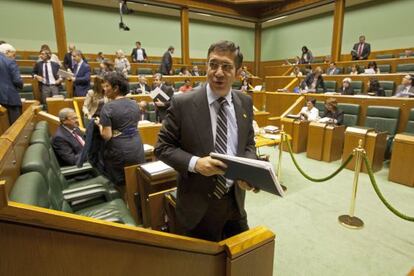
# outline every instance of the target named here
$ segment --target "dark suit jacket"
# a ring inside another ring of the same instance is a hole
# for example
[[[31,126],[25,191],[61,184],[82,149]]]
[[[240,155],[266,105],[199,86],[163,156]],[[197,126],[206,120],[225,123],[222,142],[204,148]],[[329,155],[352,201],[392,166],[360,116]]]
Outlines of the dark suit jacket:
[[[301,88],[304,89],[305,89],[307,85],[307,87],[310,88],[313,81],[315,77],[314,73],[309,73],[304,80],[303,80],[301,84]],[[320,75],[317,80],[315,89],[318,89],[316,88],[321,87],[322,88],[324,92],[326,92],[326,88],[324,82],[323,77]]]
[[[340,74],[340,69],[338,68],[334,68],[332,69],[328,68],[326,72],[327,75],[336,75]]]
[[[75,165],[82,151],[83,147],[73,135],[66,129],[61,125],[60,125],[57,130],[52,140],[52,145],[58,159],[60,165],[63,166]],[[83,136],[78,129],[76,131],[78,135]]]
[[[4,105],[15,106],[21,106],[21,100],[17,89],[21,89],[23,87],[23,83],[21,78],[19,69],[16,61],[8,58],[4,55],[0,53],[0,104]]]
[[[159,121],[163,121],[167,113],[167,109],[170,107],[171,101],[174,95],[174,89],[170,86],[163,83],[161,87],[161,90],[167,94],[170,98],[169,100],[164,102],[165,106],[162,107],[160,106],[155,105],[157,113],[158,113]],[[156,89],[155,88],[154,86],[152,90]],[[154,101],[155,103],[155,100],[158,98],[155,98]],[[160,100],[162,101],[161,98]]]
[[[408,98],[409,97],[414,97],[414,86],[411,86],[408,92],[409,93],[404,92],[406,88],[404,85],[399,85],[396,89],[395,96],[398,97],[404,97]]]
[[[142,94],[143,92],[141,88],[141,86],[138,82],[138,85],[136,89],[133,93],[134,94]],[[148,86],[150,85],[145,84],[145,90],[146,92],[150,92],[151,90],[152,89]]]
[[[42,61],[38,61],[34,66],[33,71],[33,75],[38,75],[43,77],[44,62]],[[60,68],[59,64],[55,63],[56,62],[51,61],[51,66],[53,75],[56,81],[57,80],[59,79],[58,71]],[[44,83],[39,82],[40,87]]]
[[[72,53],[71,52],[67,52],[69,53],[66,53],[64,57],[63,64],[65,69],[69,69],[73,71],[72,57]]]
[[[172,66],[173,62],[172,57],[169,51],[166,51],[163,56],[161,62],[160,69],[160,73],[164,75],[169,75],[171,70],[172,70]]]
[[[174,97],[162,126],[155,149],[155,155],[161,160],[171,166],[179,172],[176,213],[180,224],[189,229],[193,229],[199,222],[205,214],[211,197],[216,185],[216,177],[207,177],[188,171],[188,166],[192,156],[204,157],[214,150],[213,138],[210,115],[205,84],[187,93]],[[238,129],[238,141],[237,156],[246,157],[256,159],[256,153],[252,123],[253,117],[253,109],[251,97],[233,89],[232,93]],[[246,215],[244,208],[245,191],[235,185],[235,195],[239,212],[242,216]]]
[[[136,62],[136,58],[137,48],[133,48],[131,55],[131,60],[134,62]],[[144,59],[147,59],[147,55],[145,49],[143,48],[140,49],[143,51],[143,55]]]
[[[350,86],[348,86],[348,87],[344,89],[342,86],[340,89],[340,93],[343,95],[355,95],[355,93],[352,87]]]
[[[85,97],[87,93],[90,88],[90,67],[86,62],[82,62],[80,68],[75,77],[74,86],[74,96],[83,97]],[[74,73],[76,72],[78,64],[76,64],[74,68]]]
[[[369,56],[371,51],[370,44],[368,43],[364,43],[364,45],[361,56],[362,56],[364,60],[368,59]],[[353,50],[351,51],[352,59],[354,60],[358,60],[358,48],[360,43],[356,43],[355,45],[354,43]]]
[[[337,125],[343,125],[344,115],[343,111],[339,110],[336,110],[336,112],[332,112],[327,110],[325,110],[322,116],[322,118],[326,117],[331,118],[337,120],[336,126]]]

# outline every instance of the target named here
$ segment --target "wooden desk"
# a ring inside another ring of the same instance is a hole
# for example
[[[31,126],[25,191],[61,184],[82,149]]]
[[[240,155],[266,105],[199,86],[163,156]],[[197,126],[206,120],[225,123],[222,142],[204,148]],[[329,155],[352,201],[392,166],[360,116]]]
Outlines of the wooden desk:
[[[141,138],[141,140],[143,144],[148,144],[154,146],[156,146],[155,145],[157,141],[159,132],[161,128],[162,124],[158,123],[150,123],[152,124],[144,125],[139,125],[139,127],[138,127]]]
[[[352,153],[353,149],[358,147],[359,140],[362,140],[362,146],[365,150],[366,154],[374,172],[381,170],[383,165],[384,157],[386,146],[387,132],[382,132],[376,133],[373,129],[369,128],[353,127],[348,127],[345,132],[345,137],[343,155],[343,161]],[[346,169],[354,170],[355,166],[355,158],[347,165]],[[366,166],[362,163],[362,167],[361,171],[366,173],[367,171]]]
[[[281,123],[284,127],[284,131],[291,136],[292,140],[291,141],[292,146],[292,150],[294,153],[298,153],[305,152],[307,147],[308,133],[309,126],[310,122],[309,121],[305,121],[288,118],[282,118]],[[284,145],[283,150],[287,151],[288,149],[286,145]]]
[[[414,187],[414,172],[413,168],[414,160],[414,135],[398,134],[395,137],[393,144],[393,148],[388,179],[394,182],[409,186]]]
[[[309,126],[307,148],[307,157],[310,158],[327,162],[331,162],[337,160],[341,158],[344,139],[345,126],[336,126],[320,123],[312,122]]]
[[[0,135],[4,133],[9,127],[10,126],[9,123],[8,113],[6,108],[0,105]]]
[[[254,119],[257,123],[259,127],[263,127],[267,125],[267,120],[270,114],[269,112],[261,111],[255,111],[254,114]]]

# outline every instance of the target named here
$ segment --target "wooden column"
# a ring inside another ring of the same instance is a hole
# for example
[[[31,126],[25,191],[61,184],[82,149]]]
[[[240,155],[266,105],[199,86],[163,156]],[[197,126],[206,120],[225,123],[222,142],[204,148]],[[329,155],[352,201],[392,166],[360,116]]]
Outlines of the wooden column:
[[[262,27],[261,23],[256,23],[255,26],[255,47],[254,66],[254,73],[256,76],[259,75],[260,66],[261,58],[261,39]]]
[[[345,1],[347,0],[335,0],[334,18],[333,31],[332,39],[331,56],[331,61],[335,62],[340,61],[341,55],[342,38],[343,34],[344,17],[345,9]]]
[[[182,8],[181,11],[181,42],[182,62],[184,64],[190,64],[189,45],[189,9],[187,8]]]
[[[53,14],[54,17],[55,31],[56,40],[59,59],[63,60],[64,56],[67,51],[67,46],[66,35],[65,24],[63,6],[63,0],[52,0]]]

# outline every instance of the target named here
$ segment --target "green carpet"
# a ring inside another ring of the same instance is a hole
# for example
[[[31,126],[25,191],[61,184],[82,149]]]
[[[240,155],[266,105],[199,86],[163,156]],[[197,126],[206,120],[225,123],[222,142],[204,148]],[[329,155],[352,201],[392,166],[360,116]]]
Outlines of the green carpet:
[[[346,169],[333,179],[322,183],[314,183],[307,180],[296,170],[288,154],[283,152],[281,181],[289,188],[287,194],[283,199],[264,192],[256,194],[249,192],[246,198],[246,207],[250,227],[265,225],[276,234],[276,240],[274,264],[274,275],[407,275],[414,266],[414,223],[403,220],[391,213],[382,203],[373,189],[367,174],[361,173],[358,190],[355,215],[365,222],[364,228],[357,230],[348,229],[338,224],[338,216],[349,212],[354,172]],[[388,165],[374,175],[379,186],[386,199],[396,208],[407,215],[414,216],[414,188],[394,183],[388,181]],[[340,161],[329,163],[308,159],[304,153],[295,155],[302,168],[311,176],[322,177],[329,175],[340,165]],[[278,150],[270,147],[261,149],[261,153],[271,154],[271,163],[276,164]]]

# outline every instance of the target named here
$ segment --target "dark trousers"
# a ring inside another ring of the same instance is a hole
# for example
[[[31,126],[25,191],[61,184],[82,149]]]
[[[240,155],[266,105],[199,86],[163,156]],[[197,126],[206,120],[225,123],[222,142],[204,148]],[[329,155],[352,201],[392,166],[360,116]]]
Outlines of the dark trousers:
[[[42,96],[41,98],[42,104],[46,104],[46,98],[48,97],[52,97],[59,94],[59,88],[55,85],[44,85],[44,83],[41,87]]]
[[[18,118],[21,115],[22,111],[22,107],[20,106],[16,106],[2,105],[7,109],[9,122],[10,127]]]
[[[178,231],[181,234],[192,237],[212,241],[220,241],[248,230],[247,217],[245,216],[241,216],[237,206],[234,193],[234,188],[221,199],[218,199],[212,196],[209,206],[205,215],[195,228],[190,230],[183,229],[182,227],[178,226]]]

